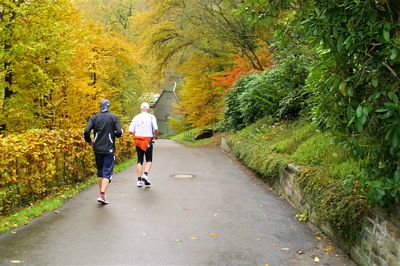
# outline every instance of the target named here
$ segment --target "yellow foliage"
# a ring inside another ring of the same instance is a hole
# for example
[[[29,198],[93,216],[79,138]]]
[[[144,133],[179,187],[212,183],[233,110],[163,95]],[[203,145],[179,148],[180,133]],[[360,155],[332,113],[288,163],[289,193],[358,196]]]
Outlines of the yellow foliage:
[[[74,130],[52,131],[40,130],[35,130],[20,134],[13,134],[6,137],[0,136],[0,147],[2,151],[0,154],[0,167],[2,170],[0,173],[0,214],[5,214],[29,202],[35,201],[55,192],[68,184],[72,184],[86,180],[94,176],[94,158],[91,146],[84,142],[82,135],[82,129]],[[134,151],[131,137],[127,135],[117,140],[117,144],[118,160],[125,160],[132,157]]]
[[[185,115],[185,120],[193,125],[193,126],[198,127],[216,123],[222,119],[223,98],[224,94],[224,87],[212,87],[213,80],[210,75],[214,69],[223,64],[218,58],[210,58],[200,54],[193,54],[180,69],[181,73],[185,74],[184,82],[179,92],[180,105],[179,106],[179,111]]]
[[[84,20],[81,13],[72,7],[69,0],[42,0],[20,5],[13,28],[13,53],[7,54],[0,50],[0,58],[9,58],[12,68],[12,84],[11,89],[14,93],[0,106],[4,107],[0,116],[0,122],[7,124],[7,132],[20,132],[30,128],[65,128],[82,126],[91,115],[98,110],[98,103],[101,98],[109,98],[111,102],[111,110],[122,117],[122,119],[129,120],[131,106],[137,106],[141,92],[146,89],[146,85],[142,78],[143,72],[135,59],[137,55],[136,47],[130,43],[124,35],[106,31],[97,22]],[[3,91],[5,87],[4,73],[0,69],[0,87]]]

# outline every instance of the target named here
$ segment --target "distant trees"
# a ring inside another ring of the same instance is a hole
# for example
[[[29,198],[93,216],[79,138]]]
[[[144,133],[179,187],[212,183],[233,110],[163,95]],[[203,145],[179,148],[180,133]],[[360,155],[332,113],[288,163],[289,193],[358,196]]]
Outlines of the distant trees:
[[[236,15],[234,11],[241,6],[238,1],[218,1],[214,0],[206,1],[185,0],[155,1],[146,1],[147,8],[137,14],[133,19],[139,29],[138,39],[142,46],[143,57],[147,58],[154,75],[159,77],[168,76],[171,71],[183,75],[183,82],[179,87],[180,103],[179,111],[183,116],[183,125],[188,123],[194,126],[200,126],[221,121],[224,102],[224,96],[229,88],[222,81],[227,78],[234,69],[247,69],[242,72],[261,71],[269,67],[272,63],[271,56],[266,48],[266,41],[262,35],[256,31],[255,27],[249,27],[245,22],[243,17]],[[235,75],[235,79],[240,77]]]

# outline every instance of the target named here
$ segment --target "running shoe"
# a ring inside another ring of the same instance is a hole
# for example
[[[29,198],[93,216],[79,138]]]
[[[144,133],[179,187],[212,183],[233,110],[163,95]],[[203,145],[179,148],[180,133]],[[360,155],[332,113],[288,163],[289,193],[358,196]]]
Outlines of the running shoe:
[[[151,184],[148,176],[144,174],[142,177],[142,181],[143,181],[145,186],[151,186]]]
[[[97,202],[101,203],[103,205],[110,203],[106,201],[105,196],[106,195],[99,195],[98,199],[97,197]]]
[[[137,187],[141,187],[144,185],[144,181],[143,183],[142,178],[138,178],[137,185]]]

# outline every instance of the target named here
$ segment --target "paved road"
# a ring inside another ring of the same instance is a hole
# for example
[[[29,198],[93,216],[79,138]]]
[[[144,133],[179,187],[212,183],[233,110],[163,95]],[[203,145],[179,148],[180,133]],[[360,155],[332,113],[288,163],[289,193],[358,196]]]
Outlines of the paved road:
[[[320,249],[331,244],[323,240],[319,242],[305,224],[297,221],[293,209],[265,185],[256,179],[234,159],[230,155],[213,148],[189,148],[168,140],[161,140],[156,143],[155,152],[155,163],[151,175],[153,183],[151,188],[136,188],[135,176],[133,167],[115,176],[107,194],[110,204],[105,206],[98,205],[96,185],[66,203],[57,213],[49,213],[29,224],[14,231],[0,236],[0,264],[5,265],[23,264],[28,265],[267,265],[355,265],[336,250],[328,252]],[[172,175],[194,175],[194,178],[176,178]],[[316,255],[320,260],[318,264],[313,261]]]

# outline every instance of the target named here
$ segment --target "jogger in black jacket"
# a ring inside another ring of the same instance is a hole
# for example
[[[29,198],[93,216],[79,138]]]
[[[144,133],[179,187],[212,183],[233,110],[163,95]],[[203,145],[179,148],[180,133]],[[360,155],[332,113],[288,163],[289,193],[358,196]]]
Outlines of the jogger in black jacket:
[[[100,102],[100,112],[92,116],[89,120],[87,125],[84,130],[84,137],[86,142],[90,143],[93,147],[96,162],[98,181],[100,194],[97,201],[103,204],[108,204],[105,197],[105,193],[108,186],[111,181],[113,174],[113,170],[115,158],[114,154],[115,152],[115,137],[120,138],[123,133],[122,127],[117,116],[114,114],[108,111],[110,104],[109,100],[103,98]],[[91,139],[91,133],[92,129],[94,133],[94,140]]]

